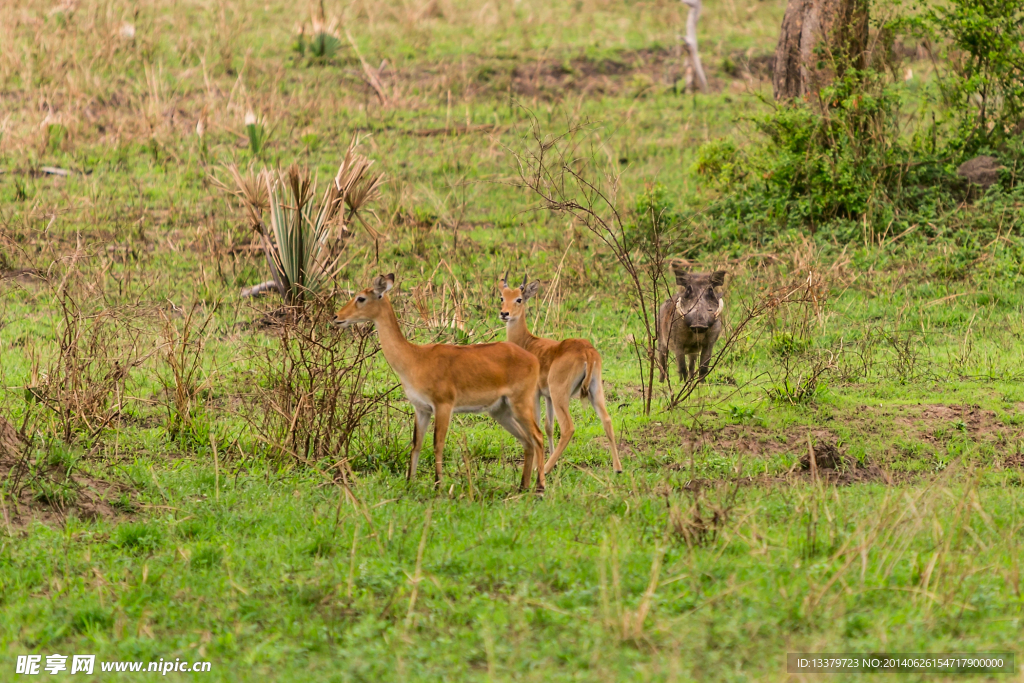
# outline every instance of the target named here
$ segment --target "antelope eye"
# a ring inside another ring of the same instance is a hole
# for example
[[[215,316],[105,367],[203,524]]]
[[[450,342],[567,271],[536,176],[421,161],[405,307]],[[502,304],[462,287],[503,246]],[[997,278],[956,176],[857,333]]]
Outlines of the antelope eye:
[[[517,298],[516,301],[516,303],[522,303],[522,298]]]
[[[356,298],[357,303],[364,303],[366,300],[367,299],[363,296],[360,296]]]

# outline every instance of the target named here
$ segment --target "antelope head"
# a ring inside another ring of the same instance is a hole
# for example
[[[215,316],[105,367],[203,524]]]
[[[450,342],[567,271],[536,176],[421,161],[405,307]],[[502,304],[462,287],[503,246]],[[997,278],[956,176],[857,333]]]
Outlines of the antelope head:
[[[507,280],[508,276],[507,271],[500,284],[500,292],[501,302],[500,317],[503,323],[511,323],[525,316],[525,303],[536,295],[540,286],[540,281],[536,280],[528,284],[528,275],[524,275],[522,283],[517,286],[510,286]]]
[[[375,321],[383,311],[387,302],[385,295],[394,287],[395,275],[391,273],[385,276],[377,276],[369,287],[358,292],[342,309],[338,311],[333,320],[335,326],[346,328],[354,323]]]

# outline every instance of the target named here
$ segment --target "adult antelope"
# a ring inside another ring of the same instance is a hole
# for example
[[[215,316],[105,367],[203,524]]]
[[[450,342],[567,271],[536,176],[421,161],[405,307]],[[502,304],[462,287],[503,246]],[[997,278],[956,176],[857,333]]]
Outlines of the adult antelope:
[[[537,465],[537,491],[544,490],[543,443],[536,416],[536,396],[540,364],[534,356],[513,344],[499,343],[466,345],[436,344],[417,345],[408,341],[402,333],[387,293],[394,286],[394,274],[376,277],[371,286],[357,293],[334,317],[333,324],[343,327],[360,322],[373,322],[377,328],[384,357],[399,377],[405,393],[415,410],[413,445],[408,475],[410,482],[415,474],[422,444],[431,414],[435,414],[434,443],[436,485],[441,481],[443,449],[453,412],[486,412],[524,446],[525,454],[521,488],[528,489],[533,466]]]
[[[540,395],[545,398],[547,409],[546,432],[552,453],[543,468],[545,473],[550,472],[566,448],[574,433],[574,424],[569,411],[570,397],[588,398],[600,418],[610,444],[614,472],[622,472],[611,420],[606,407],[601,376],[601,356],[589,341],[582,339],[552,340],[536,337],[527,329],[525,302],[537,294],[541,282],[535,281],[528,284],[526,276],[520,286],[515,288],[508,286],[507,273],[501,282],[501,320],[506,323],[507,340],[533,354],[540,362],[539,394],[537,404],[539,414]],[[561,429],[561,435],[556,449],[553,440],[553,411]]]

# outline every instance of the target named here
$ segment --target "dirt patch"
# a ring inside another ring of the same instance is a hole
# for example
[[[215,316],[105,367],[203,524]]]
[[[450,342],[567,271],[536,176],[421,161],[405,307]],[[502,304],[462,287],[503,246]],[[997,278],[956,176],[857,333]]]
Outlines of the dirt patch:
[[[681,448],[689,452],[707,448],[723,452],[736,452],[760,458],[769,458],[786,452],[806,454],[808,433],[815,444],[835,444],[838,440],[835,434],[826,428],[816,427],[797,427],[781,432],[756,425],[730,424],[719,427],[710,427],[702,431],[695,431],[681,425],[664,425],[652,422],[641,430],[639,440],[658,450],[669,448]]]
[[[0,416],[0,479],[5,487],[0,523],[8,530],[25,528],[33,521],[59,525],[72,514],[80,519],[108,519],[129,516],[132,496],[126,486],[86,474],[77,467],[66,468],[62,462],[37,462],[25,438],[5,419]]]
[[[481,97],[509,94],[518,98],[548,101],[562,99],[566,94],[611,95],[631,94],[637,96],[654,86],[674,86],[684,78],[684,62],[679,46],[625,51],[606,57],[596,58],[583,55],[536,59],[506,59],[498,57],[464,57],[456,62],[445,61],[406,68],[387,69],[380,75],[385,87],[394,91],[396,100],[425,95],[446,97],[453,87],[460,89],[462,96]],[[720,91],[732,80],[768,80],[771,75],[772,55],[737,52],[729,57],[722,68],[706,62],[709,90]],[[363,82],[368,95],[371,87]]]
[[[897,426],[915,433],[923,440],[936,440],[935,434],[945,429],[965,432],[978,436],[999,433],[1005,426],[998,419],[994,411],[983,410],[977,405],[923,405],[899,408],[896,413],[880,412],[884,416],[892,416]]]
[[[19,269],[0,271],[0,281],[4,281],[8,280],[22,282],[33,282],[45,280],[45,274],[37,269],[28,268],[26,269]]]
[[[809,470],[795,468],[784,475],[764,475],[740,477],[729,479],[696,478],[683,481],[673,488],[693,492],[735,486],[745,487],[754,486],[791,485],[798,482],[808,483],[818,481],[826,485],[844,486],[859,483],[877,483],[889,485],[902,484],[923,479],[927,475],[890,472],[875,465],[861,467],[851,462],[842,470],[827,469],[819,470],[815,475]],[[686,466],[677,464],[668,466],[672,470],[685,470]]]
[[[841,451],[835,443],[823,442],[808,448],[808,452],[800,457],[800,467],[804,470],[835,470],[842,471],[856,467],[856,461]]]
[[[882,408],[865,406],[857,410],[855,417],[835,416],[835,423],[841,423],[851,432],[844,447],[840,448],[838,434],[830,428],[819,426],[795,426],[779,431],[755,424],[730,424],[695,430],[676,424],[651,423],[640,430],[637,441],[656,453],[679,449],[686,453],[706,449],[724,453],[737,453],[764,460],[787,452],[800,457],[802,470],[810,471],[808,434],[814,446],[818,469],[850,470],[849,446],[862,434],[865,441],[882,439],[882,454],[929,458],[928,450],[941,454],[959,437],[974,443],[994,445],[994,466],[1006,468],[1024,467],[1024,424],[1015,425],[1002,419],[995,411],[982,409],[979,405],[953,405],[927,404],[897,406]],[[1024,413],[1018,405],[1016,413]]]
[[[537,97],[541,99],[557,99],[567,92],[607,95],[629,93],[638,96],[653,86],[674,86],[684,78],[684,61],[679,46],[671,48],[647,49],[623,52],[613,58],[595,59],[581,57],[565,60],[542,60],[518,64],[512,73],[511,88],[514,94],[524,97]],[[773,60],[772,54],[755,55],[737,51],[724,61],[722,69],[709,64],[704,64],[710,91],[719,91],[726,87],[728,79],[751,80],[770,80]]]
[[[1024,442],[1024,424],[1013,424],[1000,418],[995,411],[982,409],[979,405],[955,405],[926,404],[915,406],[902,406],[893,410],[874,409],[868,413],[893,422],[894,447],[916,441],[936,447],[941,447],[958,436],[968,438],[973,442],[993,444],[1003,466],[1010,466],[1022,457],[1021,449]],[[1019,416],[1024,414],[1023,406],[1017,405],[1015,412]]]
[[[672,85],[683,77],[683,65],[678,50],[659,49],[625,52],[616,57],[596,60],[585,57],[565,60],[543,60],[519,64],[513,69],[511,85],[513,93],[521,97],[547,99],[558,99],[567,92],[590,94],[616,94],[628,89],[638,94],[656,84]]]

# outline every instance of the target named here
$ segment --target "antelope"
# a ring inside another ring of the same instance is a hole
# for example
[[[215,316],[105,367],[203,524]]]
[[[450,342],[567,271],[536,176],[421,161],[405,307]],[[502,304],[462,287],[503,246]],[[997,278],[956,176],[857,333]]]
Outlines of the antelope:
[[[435,485],[440,485],[445,441],[453,412],[486,412],[524,446],[525,452],[521,489],[528,489],[535,462],[537,469],[537,491],[544,491],[543,443],[536,415],[536,396],[539,374],[539,362],[533,355],[509,342],[467,345],[437,344],[416,345],[405,339],[387,294],[394,286],[394,273],[374,278],[371,286],[357,293],[333,318],[334,326],[346,328],[354,323],[371,322],[375,324],[385,359],[399,378],[406,396],[415,409],[413,444],[407,479],[411,481],[416,473],[419,456],[431,414],[435,416],[434,437]]]
[[[507,340],[536,356],[540,363],[540,374],[537,410],[539,415],[541,395],[545,398],[547,410],[546,433],[552,454],[543,467],[545,473],[550,472],[566,448],[574,433],[574,424],[569,411],[570,397],[588,398],[599,417],[610,443],[613,466],[616,473],[622,472],[611,420],[606,407],[601,376],[601,356],[589,341],[582,339],[552,340],[536,337],[527,329],[525,302],[537,294],[541,282],[535,280],[528,284],[526,276],[520,286],[513,288],[507,282],[508,272],[500,283],[502,305],[500,313],[501,320],[506,323]],[[556,416],[562,433],[556,449],[553,439],[553,412]]]

